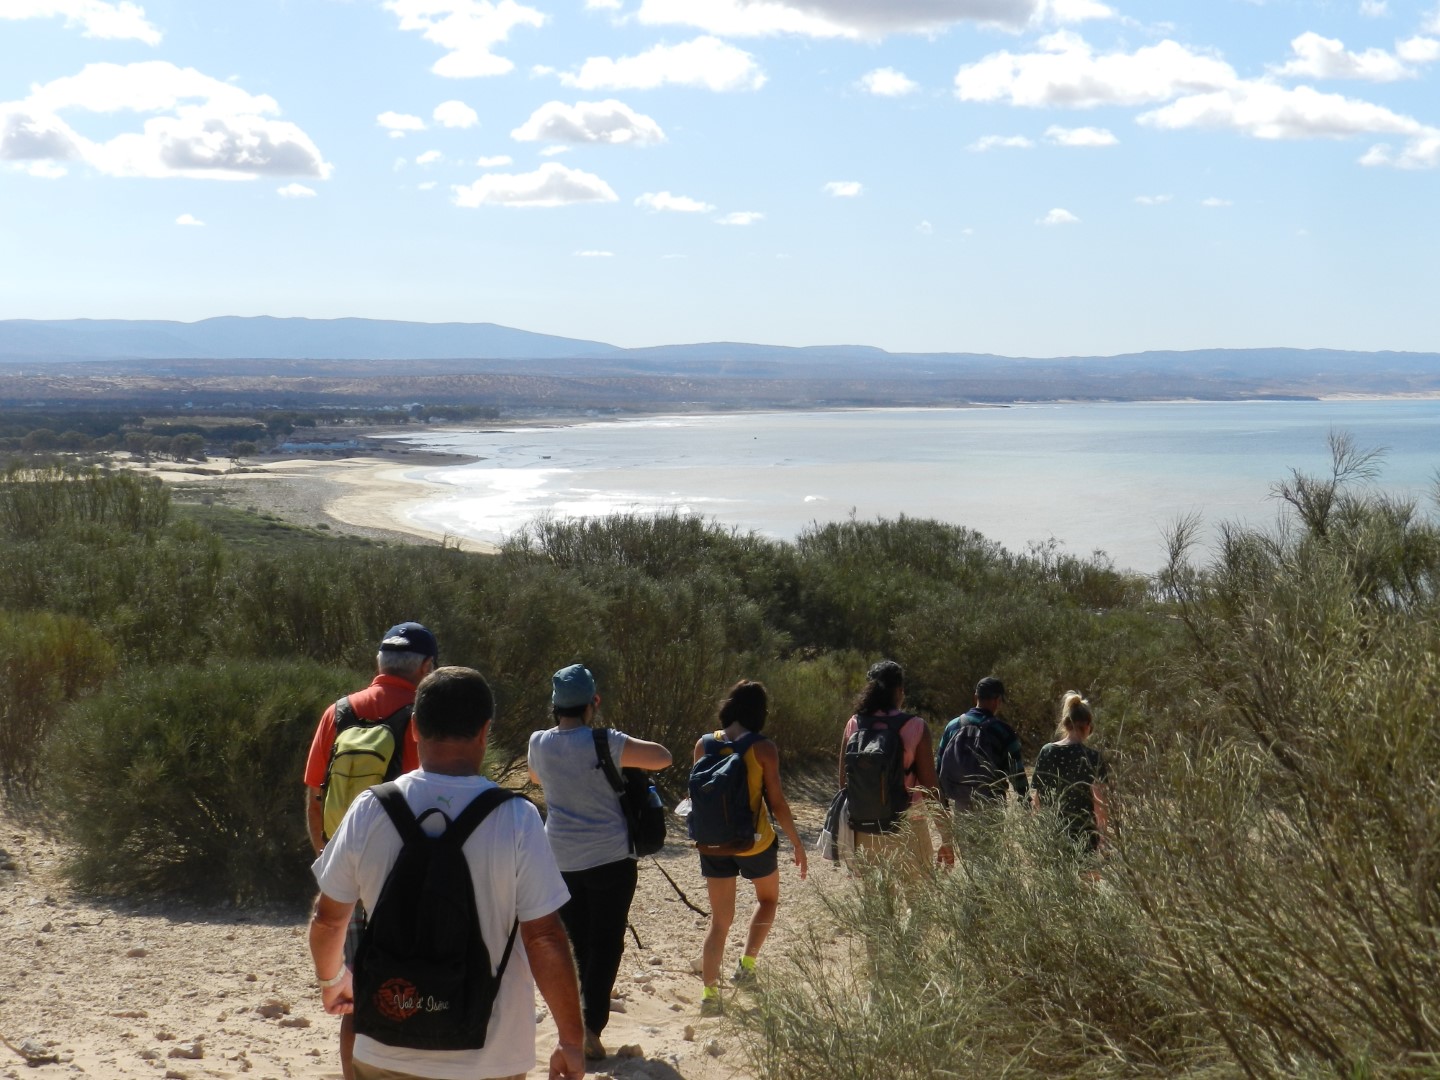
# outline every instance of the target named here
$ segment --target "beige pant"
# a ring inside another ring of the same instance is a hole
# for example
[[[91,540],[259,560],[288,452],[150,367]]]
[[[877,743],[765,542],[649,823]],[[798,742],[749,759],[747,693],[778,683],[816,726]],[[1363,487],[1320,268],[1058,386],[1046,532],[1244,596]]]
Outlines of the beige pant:
[[[378,1067],[357,1060],[353,1062],[356,1080],[427,1080],[417,1075]],[[521,1073],[511,1077],[499,1078],[493,1080],[525,1080],[526,1074]]]
[[[879,834],[854,833],[854,838],[857,862],[885,862],[893,866],[907,882],[916,880],[929,874],[934,864],[934,854],[927,808],[923,804],[911,808],[900,829],[893,833]]]

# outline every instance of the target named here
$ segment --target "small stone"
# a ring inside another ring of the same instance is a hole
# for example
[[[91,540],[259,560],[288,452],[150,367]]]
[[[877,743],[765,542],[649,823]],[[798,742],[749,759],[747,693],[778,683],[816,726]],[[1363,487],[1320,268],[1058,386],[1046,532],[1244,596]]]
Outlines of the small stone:
[[[125,953],[126,957],[131,958],[143,958],[148,955],[146,947],[133,947]]]
[[[282,1002],[273,1000],[256,1007],[255,1012],[263,1018],[268,1019],[278,1019],[290,1013],[290,1006]]]
[[[137,1056],[142,1060],[151,1061],[158,1060],[161,1056],[158,1050],[151,1049],[147,1049],[139,1052]]]
[[[623,1059],[643,1059],[645,1055],[643,1048],[638,1044],[627,1044],[620,1047],[616,1052],[617,1057]]]
[[[40,928],[40,933],[49,933],[53,931],[53,922],[47,920]]]
[[[127,1019],[144,1019],[149,1017],[148,1011],[144,1010],[126,1010],[111,1013],[111,1017]]]
[[[197,1060],[204,1057],[203,1045],[198,1041],[176,1045],[168,1052],[167,1057],[173,1059],[186,1059]]]
[[[696,959],[691,961],[691,970],[694,975],[703,975],[703,961],[700,959]]]
[[[166,1080],[188,1080],[187,1074],[173,1069],[168,1069],[164,1075]]]
[[[623,999],[611,999],[610,1008],[611,1013],[618,1013],[622,1014],[626,1013],[626,1005]]]
[[[683,1040],[689,1042],[693,1042],[696,1035],[696,1031],[693,1025],[687,1025],[684,1027],[683,1034]]]
[[[156,1033],[155,1038],[159,1041],[174,1041],[177,1037],[175,1034],[167,1030],[163,1029]]]
[[[723,1055],[725,1051],[718,1041],[713,1040],[705,1046],[705,1052],[709,1055],[717,1058]]]
[[[305,1017],[288,1017],[279,1021],[279,1026],[289,1028],[303,1029],[311,1026],[311,1021]]]
[[[245,982],[255,982],[259,979],[255,974],[251,973],[247,973],[245,976]]]
[[[663,963],[663,959],[657,955],[653,955],[648,958],[648,963],[652,966],[661,966]]]
[[[683,1011],[683,1006],[678,1003],[672,1003],[669,1007],[670,1011],[674,1012],[678,1012]]]

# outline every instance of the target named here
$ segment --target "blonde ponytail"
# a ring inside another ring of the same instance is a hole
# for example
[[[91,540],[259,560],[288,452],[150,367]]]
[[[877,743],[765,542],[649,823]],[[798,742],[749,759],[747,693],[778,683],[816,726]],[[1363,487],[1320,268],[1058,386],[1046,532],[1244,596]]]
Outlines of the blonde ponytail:
[[[1062,698],[1060,718],[1056,733],[1059,738],[1081,730],[1093,728],[1093,715],[1089,702],[1077,691],[1067,691]]]

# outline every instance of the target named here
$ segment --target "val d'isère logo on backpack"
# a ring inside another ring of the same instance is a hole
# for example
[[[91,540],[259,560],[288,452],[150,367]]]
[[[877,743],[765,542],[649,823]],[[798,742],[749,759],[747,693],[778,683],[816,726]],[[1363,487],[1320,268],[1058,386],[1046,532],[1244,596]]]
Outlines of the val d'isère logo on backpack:
[[[417,987],[407,979],[397,977],[386,981],[375,994],[376,1008],[385,1016],[393,1021],[402,1022],[421,1012],[433,1013],[449,1010],[450,1002],[422,996]]]

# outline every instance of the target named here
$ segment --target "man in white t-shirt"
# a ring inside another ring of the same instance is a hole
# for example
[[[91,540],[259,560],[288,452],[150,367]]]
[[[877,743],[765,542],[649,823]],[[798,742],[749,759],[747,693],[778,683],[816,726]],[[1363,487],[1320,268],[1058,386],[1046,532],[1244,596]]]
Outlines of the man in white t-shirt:
[[[466,840],[463,849],[471,870],[481,933],[493,961],[502,956],[512,927],[518,919],[519,935],[504,971],[482,1049],[438,1051],[391,1046],[358,1031],[354,1051],[356,1080],[523,1078],[536,1061],[535,989],[537,985],[558,1028],[559,1041],[548,1062],[551,1080],[579,1080],[584,1075],[583,1030],[574,960],[558,911],[569,898],[535,807],[524,799],[509,799],[493,811]],[[403,845],[399,835],[372,789],[359,795],[313,867],[321,891],[310,926],[310,946],[326,1012],[338,1015],[354,1011],[352,975],[342,959],[345,930],[357,899],[373,912],[383,884]],[[483,676],[469,668],[447,667],[432,672],[417,688],[413,721],[419,738],[420,769],[395,781],[415,815],[436,806],[452,819],[479,794],[495,786],[480,774],[495,702]]]

